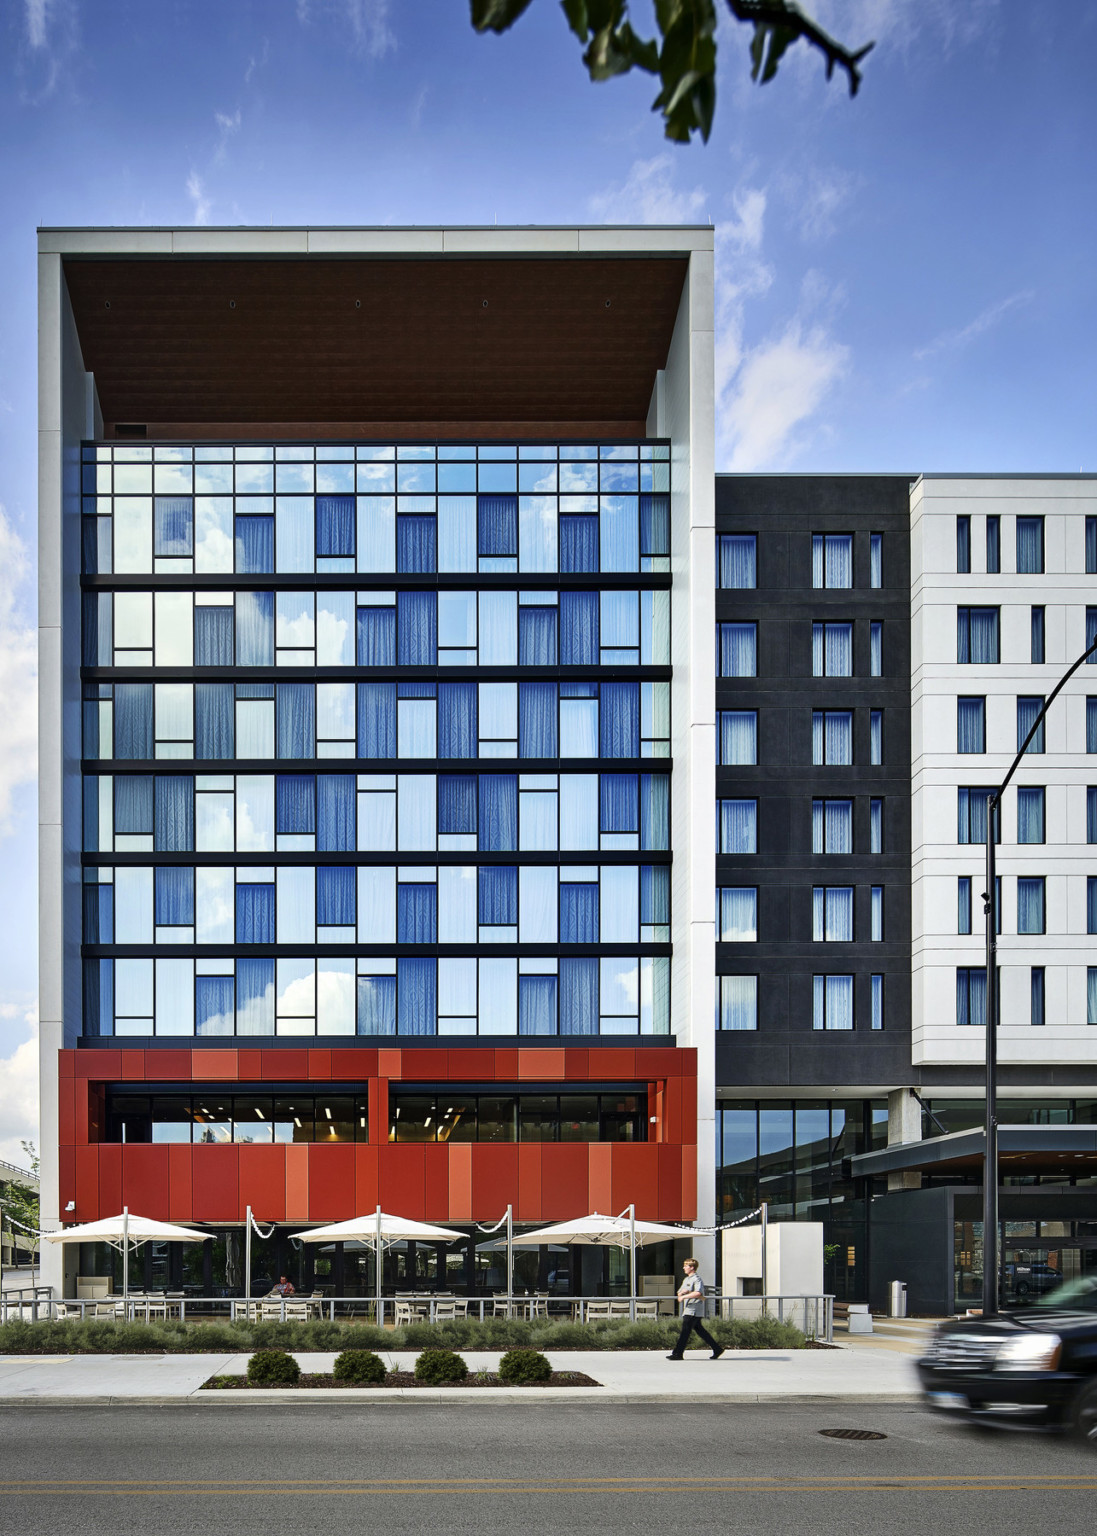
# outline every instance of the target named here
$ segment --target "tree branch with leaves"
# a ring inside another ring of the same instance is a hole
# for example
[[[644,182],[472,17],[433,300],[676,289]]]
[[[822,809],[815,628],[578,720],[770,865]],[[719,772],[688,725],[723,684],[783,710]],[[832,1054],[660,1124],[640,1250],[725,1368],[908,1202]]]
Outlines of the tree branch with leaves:
[[[636,69],[659,77],[661,88],[652,105],[663,116],[666,138],[687,144],[695,131],[708,141],[716,106],[717,0],[653,0],[659,37],[643,38],[633,29],[629,15],[629,0],[560,0],[570,29],[584,46],[583,61],[592,80],[603,81]],[[828,35],[794,0],[724,0],[733,18],[754,28],[751,46],[752,78],[763,85],[774,78],[783,55],[799,39],[823,53],[828,80],[837,67],[846,74],[851,96],[856,95],[861,81],[860,65],[874,43],[852,51]],[[528,8],[533,0],[470,0],[472,24],[477,31],[506,32]]]

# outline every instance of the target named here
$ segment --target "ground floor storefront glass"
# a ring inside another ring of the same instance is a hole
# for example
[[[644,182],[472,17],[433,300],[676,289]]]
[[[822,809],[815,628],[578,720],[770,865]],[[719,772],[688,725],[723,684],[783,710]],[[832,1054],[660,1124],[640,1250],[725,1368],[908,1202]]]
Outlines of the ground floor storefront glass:
[[[1097,1221],[1071,1220],[1008,1220],[1001,1222],[1001,1305],[1008,1307],[1023,1307],[1051,1294],[1065,1282],[1083,1277],[1097,1277]],[[983,1267],[983,1222],[958,1220],[953,1223],[954,1283],[954,1304],[956,1312],[982,1305]]]

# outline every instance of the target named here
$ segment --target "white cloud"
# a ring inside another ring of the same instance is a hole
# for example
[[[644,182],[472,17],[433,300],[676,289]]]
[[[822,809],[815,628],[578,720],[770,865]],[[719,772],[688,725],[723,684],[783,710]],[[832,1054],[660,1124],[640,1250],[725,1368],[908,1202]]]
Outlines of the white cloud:
[[[371,58],[379,58],[397,47],[396,36],[389,23],[390,0],[297,0],[297,18],[302,25],[308,25],[316,15],[332,15],[344,21],[349,27],[354,39],[356,51]]]
[[[38,76],[39,86],[33,93],[31,100],[41,100],[50,95],[56,86],[65,62],[76,50],[79,36],[78,16],[74,0],[23,0],[24,63],[28,66],[27,77]]]
[[[941,333],[926,345],[915,350],[914,357],[919,361],[943,352],[959,350],[978,337],[997,326],[1011,310],[1028,303],[1035,297],[1034,290],[1021,290],[987,307],[965,326]]]
[[[27,1158],[21,1146],[23,1140],[39,1141],[38,1108],[38,1024],[36,1004],[28,1007],[8,1003],[0,1006],[0,1015],[6,1019],[16,1017],[20,1019],[26,1035],[6,1057],[0,1057],[0,1081],[4,1085],[0,1100],[0,1159],[22,1167],[27,1167]]]
[[[194,223],[200,225],[208,224],[212,208],[212,202],[206,192],[204,181],[194,170],[187,177],[186,188],[187,194],[194,204]]]
[[[214,118],[218,131],[218,142],[214,157],[214,163],[220,163],[225,159],[229,139],[240,130],[242,122],[242,114],[239,107],[234,114],[230,115],[218,111],[214,113]]]
[[[45,47],[47,40],[47,29],[50,7],[50,0],[25,0],[25,12],[27,39],[31,48],[37,50]]]
[[[35,631],[17,611],[17,599],[28,572],[27,550],[0,505],[0,713],[4,726],[0,739],[0,837],[11,830],[14,792],[22,785],[34,780],[37,772],[37,644]]]
[[[708,196],[703,187],[698,186],[689,191],[680,191],[672,184],[676,158],[667,152],[650,160],[634,162],[624,183],[607,189],[589,199],[591,214],[598,221],[611,224],[668,224],[701,222]]]
[[[806,329],[797,317],[779,334],[760,343],[746,354],[723,408],[722,434],[732,449],[728,469],[739,472],[774,466],[794,449],[794,433],[819,409],[829,390],[847,369],[849,349],[833,340],[821,324]]]

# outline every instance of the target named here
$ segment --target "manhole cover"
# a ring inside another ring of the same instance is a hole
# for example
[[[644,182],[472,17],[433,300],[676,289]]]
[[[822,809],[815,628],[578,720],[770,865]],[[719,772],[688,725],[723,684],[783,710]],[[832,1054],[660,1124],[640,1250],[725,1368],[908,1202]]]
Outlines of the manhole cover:
[[[887,1435],[883,1433],[864,1429],[846,1428],[829,1428],[818,1431],[821,1435],[830,1438],[853,1441],[873,1441],[886,1439]]]

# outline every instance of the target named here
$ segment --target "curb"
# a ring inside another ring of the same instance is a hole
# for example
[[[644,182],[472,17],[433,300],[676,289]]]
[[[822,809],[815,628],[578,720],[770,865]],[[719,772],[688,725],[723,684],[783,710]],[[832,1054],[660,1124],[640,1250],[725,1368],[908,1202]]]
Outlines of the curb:
[[[359,1388],[331,1389],[290,1388],[271,1390],[200,1390],[184,1395],[33,1395],[0,1397],[0,1408],[119,1407],[189,1407],[197,1405],[229,1408],[316,1405],[332,1400],[340,1404],[350,1401],[372,1408],[414,1402],[432,1406],[453,1405],[455,1397],[473,1396],[475,1401],[493,1404],[517,1402],[589,1405],[647,1405],[700,1407],[772,1403],[796,1405],[820,1405],[830,1403],[859,1403],[867,1406],[922,1403],[922,1393],[866,1394],[862,1391],[847,1393],[724,1393],[700,1396],[695,1393],[619,1392],[583,1387],[530,1390],[482,1388],[461,1394],[453,1390],[438,1392],[415,1388],[392,1388],[377,1392]]]

